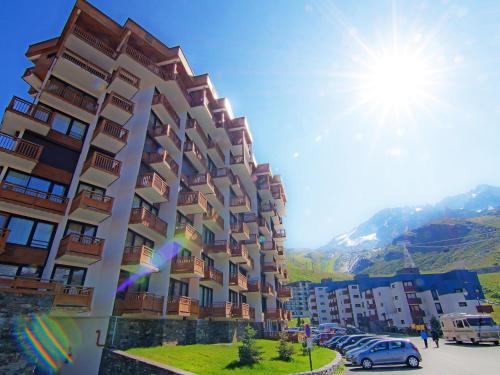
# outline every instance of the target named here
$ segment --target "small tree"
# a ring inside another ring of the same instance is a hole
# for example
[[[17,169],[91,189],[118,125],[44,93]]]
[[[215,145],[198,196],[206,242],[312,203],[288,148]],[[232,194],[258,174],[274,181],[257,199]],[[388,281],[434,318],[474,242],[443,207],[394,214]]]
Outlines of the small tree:
[[[441,335],[442,337],[442,331],[440,321],[434,316],[432,316],[430,322],[431,327],[431,331],[436,331],[440,337]]]
[[[261,348],[257,346],[255,339],[255,331],[249,324],[245,328],[242,340],[242,345],[238,348],[239,356],[239,361],[241,365],[252,365],[259,362],[262,358],[262,353]]]
[[[292,345],[288,341],[288,336],[287,332],[282,331],[279,336],[278,353],[278,358],[281,360],[285,361],[289,361],[291,360],[294,353],[294,349]]]
[[[301,327],[303,323],[302,322],[300,317],[297,317],[297,321],[296,325],[297,327]]]

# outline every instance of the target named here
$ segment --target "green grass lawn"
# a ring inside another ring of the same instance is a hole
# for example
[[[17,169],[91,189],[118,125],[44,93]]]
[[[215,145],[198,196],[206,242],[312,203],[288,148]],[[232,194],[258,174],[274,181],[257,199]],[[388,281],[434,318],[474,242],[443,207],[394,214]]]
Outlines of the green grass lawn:
[[[500,272],[495,273],[479,274],[478,277],[481,283],[486,299],[493,301],[500,304]],[[492,315],[497,324],[500,324],[500,305],[494,305],[494,311]]]
[[[147,348],[134,348],[127,350],[128,353],[139,356],[198,374],[209,375],[229,374],[248,375],[264,374],[281,375],[310,370],[308,356],[302,356],[300,344],[294,344],[295,354],[292,361],[288,362],[281,361],[276,358],[278,341],[266,340],[256,340],[264,352],[262,362],[251,367],[241,367],[237,366],[238,358],[238,349],[239,343],[227,344],[214,344],[210,345],[200,344],[181,346],[170,346]],[[329,349],[321,348],[315,348],[312,353],[313,368],[320,368],[335,359],[335,352]]]
[[[288,327],[290,328],[297,327],[297,318],[293,318],[289,321],[288,322]],[[310,324],[310,318],[308,317],[303,317],[305,318],[301,318],[301,320],[303,323],[304,324]]]

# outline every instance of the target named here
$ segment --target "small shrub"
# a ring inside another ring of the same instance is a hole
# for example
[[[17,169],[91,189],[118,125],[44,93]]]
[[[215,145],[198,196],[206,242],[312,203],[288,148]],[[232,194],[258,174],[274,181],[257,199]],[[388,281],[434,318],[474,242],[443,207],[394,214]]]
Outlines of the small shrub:
[[[443,333],[442,333],[440,321],[434,316],[432,316],[430,321],[431,331],[436,331],[440,337],[441,337]]]
[[[238,349],[239,357],[239,361],[240,365],[252,365],[259,362],[262,358],[262,353],[261,348],[257,346],[255,339],[255,331],[249,324],[245,328],[242,340],[242,345]]]
[[[280,337],[278,345],[278,358],[281,360],[285,361],[289,361],[291,360],[294,353],[294,349],[292,345],[288,341],[288,336],[287,332],[281,332],[279,337]]]

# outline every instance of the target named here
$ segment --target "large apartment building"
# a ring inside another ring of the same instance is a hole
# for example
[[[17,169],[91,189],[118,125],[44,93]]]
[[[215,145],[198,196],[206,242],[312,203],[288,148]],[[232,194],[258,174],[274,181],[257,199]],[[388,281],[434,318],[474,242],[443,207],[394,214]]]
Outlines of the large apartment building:
[[[3,286],[21,288],[29,283],[32,290],[57,284],[52,314],[74,317],[85,332],[107,331],[107,317],[232,320],[263,322],[265,330],[278,330],[291,316],[282,305],[292,294],[283,284],[287,279],[284,248],[286,236],[283,220],[286,210],[286,195],[281,177],[273,174],[269,164],[257,162],[252,150],[253,138],[247,119],[233,115],[228,99],[219,96],[208,74],[196,75],[191,69],[180,47],[168,47],[130,19],[120,25],[86,2],[78,0],[59,36],[29,46],[25,54],[32,64],[21,77],[30,85],[30,100],[13,97],[4,114],[0,137],[0,272]]]
[[[309,302],[313,323],[337,323],[344,326],[351,325],[367,329],[382,329],[393,327],[400,329],[409,328],[413,324],[429,324],[431,318],[447,313],[460,312],[470,313],[485,312],[491,312],[491,306],[482,304],[480,300],[484,298],[481,286],[475,272],[464,270],[456,270],[438,274],[420,274],[418,269],[403,269],[393,276],[389,277],[370,277],[366,275],[359,275],[353,280],[340,281],[324,280],[320,283],[311,285],[310,290]]]
[[[292,298],[285,302],[285,306],[286,310],[290,311],[294,318],[299,317],[303,318],[308,316],[308,319],[311,315],[309,308],[309,289],[312,282],[308,281],[297,281],[286,284],[291,290]]]

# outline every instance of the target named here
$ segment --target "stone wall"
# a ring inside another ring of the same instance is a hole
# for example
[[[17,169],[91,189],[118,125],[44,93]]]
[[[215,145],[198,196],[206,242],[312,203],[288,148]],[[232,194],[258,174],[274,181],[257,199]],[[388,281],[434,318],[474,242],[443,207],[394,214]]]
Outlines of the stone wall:
[[[49,312],[52,306],[54,296],[47,295],[36,295],[22,294],[0,291],[0,374],[10,375],[13,374],[17,375],[32,374],[34,366],[24,357],[18,344],[19,340],[18,337],[22,334],[24,323],[32,314]]]
[[[326,365],[321,368],[311,371],[304,372],[292,374],[293,375],[333,375],[342,362],[342,357],[340,353],[336,352],[336,357],[333,361]]]
[[[103,352],[101,366],[99,371],[99,375],[114,375],[118,374],[123,375],[194,375],[192,373],[161,364],[157,362],[148,360],[120,351],[104,350]]]
[[[108,329],[106,343],[106,347],[125,350],[134,347],[148,347],[161,345],[174,342],[180,345],[186,345],[198,343],[220,343],[231,342],[239,339],[242,335],[245,327],[250,323],[257,332],[257,338],[262,337],[263,331],[263,327],[262,323],[249,322],[245,321],[225,321],[191,320],[153,319],[131,319],[120,317],[111,317]]]

